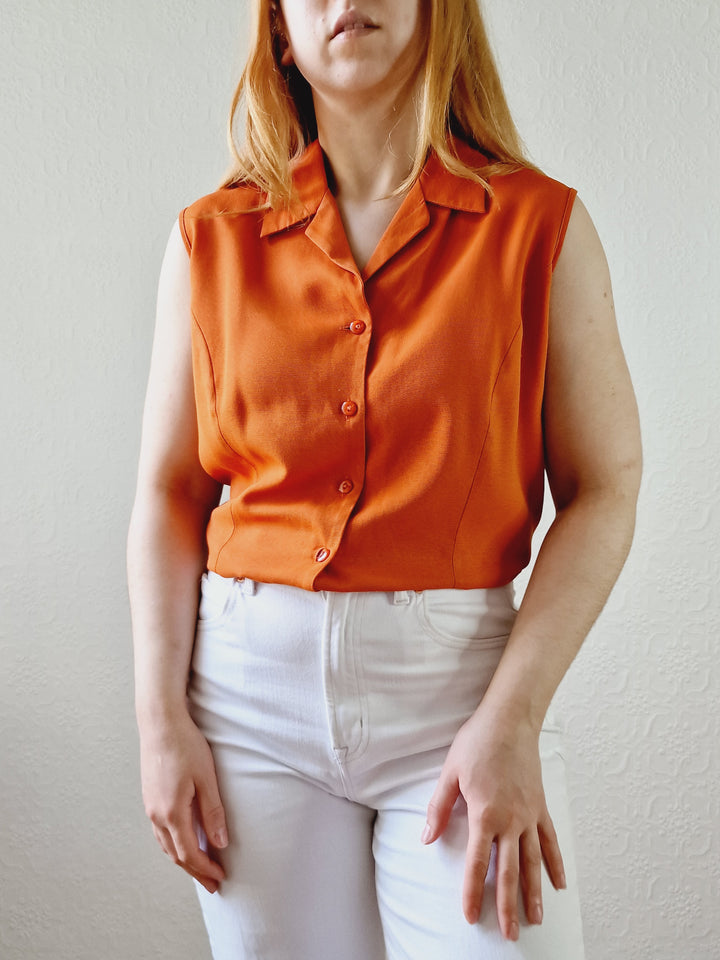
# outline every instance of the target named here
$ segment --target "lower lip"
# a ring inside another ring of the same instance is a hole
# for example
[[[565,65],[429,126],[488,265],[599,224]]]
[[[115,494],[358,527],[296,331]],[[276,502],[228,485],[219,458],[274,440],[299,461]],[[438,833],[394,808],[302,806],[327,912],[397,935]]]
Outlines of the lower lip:
[[[332,38],[335,40],[346,39],[353,39],[369,35],[375,32],[377,28],[366,26],[357,26],[342,31]]]

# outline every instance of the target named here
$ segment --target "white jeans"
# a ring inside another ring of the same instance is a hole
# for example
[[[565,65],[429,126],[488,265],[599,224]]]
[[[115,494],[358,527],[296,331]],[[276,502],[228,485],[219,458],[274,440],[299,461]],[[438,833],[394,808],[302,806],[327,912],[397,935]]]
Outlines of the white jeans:
[[[211,745],[228,822],[230,846],[217,854],[228,875],[214,896],[196,884],[215,960],[571,960],[584,960],[560,732],[549,723],[540,739],[544,787],[565,862],[568,890],[557,892],[543,875],[544,920],[541,926],[526,925],[522,908],[520,940],[507,942],[499,932],[494,900],[494,863],[490,868],[480,922],[470,926],[462,915],[461,894],[467,831],[466,809],[459,800],[444,836],[428,847],[420,843],[427,805],[454,734],[476,708],[493,674],[514,618],[511,588],[383,593],[312,593],[293,587],[227,579],[205,575],[189,689],[192,714]]]

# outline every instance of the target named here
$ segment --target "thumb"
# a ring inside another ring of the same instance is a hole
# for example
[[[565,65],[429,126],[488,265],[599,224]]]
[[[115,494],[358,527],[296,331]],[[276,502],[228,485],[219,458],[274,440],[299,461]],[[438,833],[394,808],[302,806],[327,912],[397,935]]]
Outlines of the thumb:
[[[196,785],[196,801],[200,822],[211,844],[217,848],[225,848],[228,844],[228,835],[224,808],[221,801],[216,780],[213,775],[212,779],[198,781]]]
[[[427,810],[427,821],[421,839],[423,843],[428,844],[433,842],[442,834],[446,827],[452,810],[460,792],[458,780],[455,776],[447,775],[442,772],[434,792],[429,802]]]

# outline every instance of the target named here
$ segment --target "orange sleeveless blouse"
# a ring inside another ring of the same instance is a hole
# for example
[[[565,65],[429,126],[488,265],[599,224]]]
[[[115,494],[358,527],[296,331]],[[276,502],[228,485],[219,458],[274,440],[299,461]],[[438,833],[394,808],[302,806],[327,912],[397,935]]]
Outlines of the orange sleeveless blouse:
[[[363,272],[356,267],[326,175],[322,151],[316,140],[294,167],[295,200],[287,210],[258,210],[264,195],[249,186],[220,189],[181,212],[180,225],[190,259],[193,363],[201,464],[208,473],[229,487],[229,499],[213,510],[207,530],[209,568],[224,576],[285,583],[310,590],[352,591],[490,587],[510,582],[530,560],[531,537],[541,515],[544,481],[542,412],[551,276],[564,236],[576,191],[528,169],[490,179],[493,193],[446,170],[434,154],[404,200]],[[481,154],[459,143],[460,156],[477,167],[485,161]]]

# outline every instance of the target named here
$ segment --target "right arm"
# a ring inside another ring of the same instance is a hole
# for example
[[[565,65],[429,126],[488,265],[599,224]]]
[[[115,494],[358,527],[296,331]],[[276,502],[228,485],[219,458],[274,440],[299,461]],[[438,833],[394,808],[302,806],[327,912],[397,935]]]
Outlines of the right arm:
[[[159,843],[168,855],[213,893],[224,875],[221,866],[201,850],[192,824],[195,813],[213,846],[222,848],[227,842],[225,820],[209,745],[191,719],[187,708],[186,693],[197,616],[199,580],[206,566],[205,532],[209,515],[220,499],[221,485],[205,473],[198,459],[198,440],[192,376],[189,260],[176,222],[169,239],[159,281],[156,325],[144,415],[136,497],[129,530],[127,558],[135,657],[135,702],[140,741],[144,805]]]

